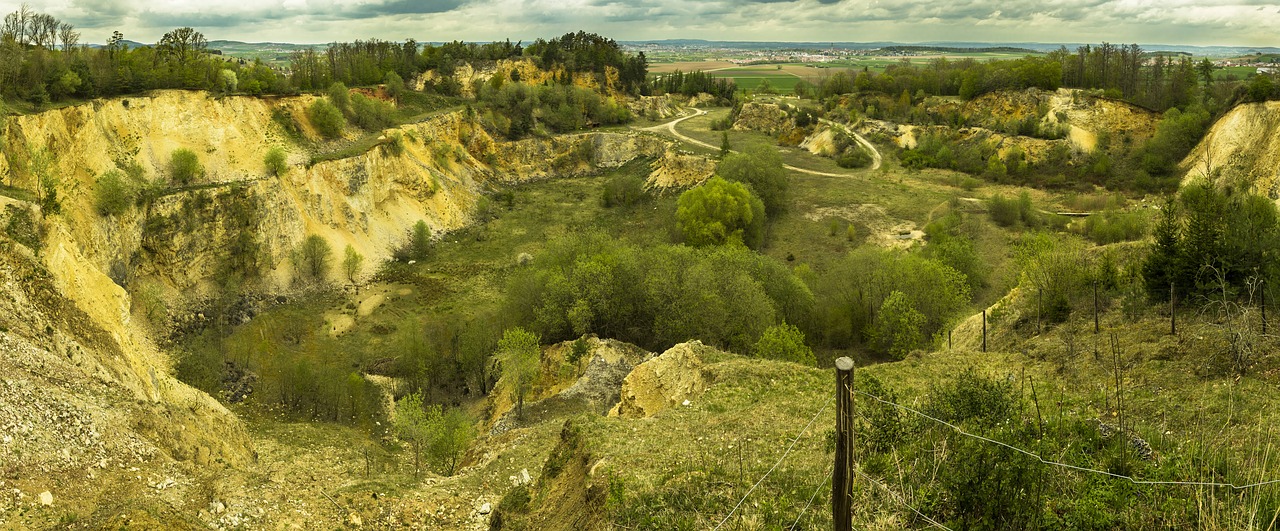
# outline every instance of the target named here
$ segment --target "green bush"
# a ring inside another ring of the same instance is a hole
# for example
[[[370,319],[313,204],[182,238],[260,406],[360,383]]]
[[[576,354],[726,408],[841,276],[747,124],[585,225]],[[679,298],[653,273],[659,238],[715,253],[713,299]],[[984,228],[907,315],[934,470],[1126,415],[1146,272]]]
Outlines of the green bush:
[[[287,169],[286,155],[283,149],[275,145],[268,150],[264,157],[264,165],[268,173],[274,176],[281,176]]]
[[[335,82],[330,86],[326,92],[327,101],[344,114],[350,113],[351,109],[351,100],[348,88],[342,82]]]
[[[1142,211],[1132,211],[1126,212],[1114,210],[1108,210],[1102,213],[1091,215],[1085,219],[1083,231],[1088,238],[1098,244],[1102,245],[1119,242],[1140,240],[1146,237],[1148,230],[1147,216]]]
[[[127,181],[123,173],[117,170],[111,170],[98,177],[95,186],[95,206],[100,215],[120,215],[126,212],[136,202],[138,190]]]
[[[1011,382],[1006,379],[987,376],[980,374],[973,368],[967,368],[953,380],[933,386],[929,393],[923,409],[928,414],[934,417],[954,424],[971,423],[987,427],[994,426],[1008,419],[1012,412],[1015,404]]]
[[[777,215],[785,210],[789,186],[788,174],[778,153],[772,146],[746,148],[742,153],[729,153],[717,167],[717,174],[730,181],[740,182],[748,185],[752,193],[762,201],[767,216]]]
[[[170,162],[170,170],[172,182],[177,185],[188,185],[196,178],[202,175],[203,169],[196,154],[189,149],[181,148],[171,153]]]
[[[351,122],[355,125],[368,131],[377,131],[392,126],[395,122],[395,108],[391,104],[357,93],[350,98],[351,112]]]
[[[767,328],[753,348],[753,353],[756,357],[788,361],[811,366],[816,365],[816,359],[814,353],[805,343],[804,334],[796,327],[786,323]]]
[[[899,291],[893,291],[882,303],[876,315],[871,332],[871,340],[877,350],[897,360],[903,359],[913,350],[920,347],[923,341],[922,329],[925,323],[925,316],[917,311],[905,294]]]
[[[607,208],[618,206],[629,206],[647,201],[650,197],[644,188],[645,176],[628,173],[613,176],[605,183],[602,193],[603,205]]]
[[[814,295],[784,264],[739,246],[695,248],[682,245],[637,246],[600,233],[590,232],[554,238],[529,266],[518,269],[506,288],[506,311],[511,321],[531,328],[551,342],[570,340],[587,333],[634,343],[658,352],[692,338],[742,353],[750,352],[768,327],[784,321],[804,327],[809,321]]]
[[[836,159],[837,165],[843,168],[860,168],[870,166],[874,159],[864,150],[859,148],[849,148]]]
[[[763,243],[765,216],[764,204],[743,184],[728,181],[720,177],[713,177],[702,184],[682,193],[677,201],[677,226],[687,243],[694,246],[738,244],[757,250]]]
[[[1008,198],[999,194],[993,195],[988,201],[988,209],[992,220],[1001,226],[1008,227],[1022,226],[1033,227],[1039,225],[1039,218],[1033,206],[1029,193],[1024,191],[1016,198]]]
[[[346,125],[346,120],[340,110],[335,106],[327,101],[318,99],[308,107],[308,116],[313,125],[322,136],[328,139],[333,139],[341,137]]]

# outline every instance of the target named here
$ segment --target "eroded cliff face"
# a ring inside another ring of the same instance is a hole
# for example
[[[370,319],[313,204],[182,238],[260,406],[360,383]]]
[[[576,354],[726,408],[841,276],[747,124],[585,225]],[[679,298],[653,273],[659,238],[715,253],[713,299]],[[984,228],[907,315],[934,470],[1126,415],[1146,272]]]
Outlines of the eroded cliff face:
[[[0,441],[0,453],[7,472],[28,482],[159,458],[207,465],[248,463],[254,454],[243,425],[214,399],[174,379],[171,355],[156,347],[154,323],[165,322],[165,313],[191,312],[222,291],[227,268],[253,269],[258,274],[240,288],[268,295],[289,291],[295,280],[290,256],[307,235],[321,234],[337,254],[348,244],[366,257],[367,275],[423,220],[436,234],[467,224],[482,193],[496,184],[592,172],[647,156],[660,162],[669,144],[655,136],[626,132],[601,132],[508,142],[494,138],[463,112],[449,112],[382,132],[371,150],[307,166],[313,152],[339,149],[361,138],[356,130],[332,144],[321,141],[304,114],[313,97],[270,98],[214,97],[201,92],[163,91],[148,96],[103,100],[38,114],[6,118],[1,138],[3,183],[22,189],[40,188],[31,161],[48,153],[61,204],[60,212],[42,212],[35,202],[0,197],[0,370],[0,432],[22,435],[22,442]],[[101,215],[95,207],[95,182],[107,171],[133,172],[141,181],[169,183],[169,156],[180,147],[195,152],[206,172],[188,186],[172,187],[118,215]],[[287,151],[289,168],[279,176],[269,174],[262,160],[273,146]],[[26,232],[8,230],[13,218],[25,218]]]
[[[1280,200],[1280,102],[1273,101],[1264,103],[1254,103],[1237,106],[1217,121],[1199,144],[1181,164],[1186,173],[1183,184],[1212,175],[1218,183],[1251,187],[1258,193],[1266,194],[1273,199]]]

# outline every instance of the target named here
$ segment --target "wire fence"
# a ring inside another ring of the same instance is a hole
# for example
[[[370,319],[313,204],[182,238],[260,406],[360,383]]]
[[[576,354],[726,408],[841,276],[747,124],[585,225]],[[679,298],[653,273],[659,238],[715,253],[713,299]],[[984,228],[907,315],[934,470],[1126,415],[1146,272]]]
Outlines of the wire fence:
[[[828,400],[809,421],[805,426],[796,436],[783,454],[774,464],[744,495],[730,513],[726,515],[714,529],[719,530],[733,515],[742,505],[751,494],[766,480],[788,456],[799,440],[809,429],[817,419],[827,409],[836,397],[832,396]]]
[[[1093,474],[1130,482],[1135,485],[1158,485],[1229,488],[1235,490],[1242,490],[1280,483],[1280,478],[1244,484],[1218,481],[1194,481],[1150,480],[1093,468],[1066,463],[1043,457],[1039,454],[1001,441],[970,432],[955,424],[938,418],[911,407],[887,400],[875,395],[846,386],[845,391],[858,395],[948,428],[962,436],[993,445],[1027,456],[1043,464],[1083,473]],[[800,440],[835,400],[835,395],[826,401],[795,436],[781,456],[776,461],[750,488],[714,528],[718,531],[735,515],[747,500],[790,455]],[[949,527],[929,516],[911,504],[905,496],[854,465],[850,470],[858,477],[886,493],[900,505],[933,527],[950,531]],[[801,509],[788,529],[794,530],[834,475],[834,462],[825,475],[815,486],[807,502]],[[871,422],[866,416],[858,414],[864,421]]]
[[[885,491],[899,503],[919,516],[934,527],[951,531],[951,529],[931,518],[913,506],[901,495],[886,485],[867,474],[863,472],[857,467],[851,468],[858,476],[879,487]]]
[[[1036,453],[994,439],[971,433],[956,425],[929,415],[913,408],[885,400],[879,397],[856,389],[851,389],[855,393],[950,428],[960,435],[999,446],[1035,459],[1040,463],[1076,471],[1101,475],[1113,478],[1126,480],[1136,485],[1174,485],[1230,488],[1234,490],[1241,490],[1280,483],[1280,479],[1269,480],[1240,485],[1226,482],[1198,481],[1145,480],[1122,474],[1060,462],[1045,458]]]
[[[805,506],[800,512],[789,528],[790,530],[794,531],[799,522],[812,504],[821,490],[833,476],[835,467],[833,462],[831,467],[828,467],[828,472],[824,478],[818,483]]]

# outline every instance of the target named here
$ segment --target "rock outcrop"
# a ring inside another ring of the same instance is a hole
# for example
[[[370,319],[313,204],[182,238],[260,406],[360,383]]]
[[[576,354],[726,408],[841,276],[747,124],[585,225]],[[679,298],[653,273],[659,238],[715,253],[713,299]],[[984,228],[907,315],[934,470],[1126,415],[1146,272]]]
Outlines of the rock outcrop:
[[[701,370],[703,363],[700,354],[711,349],[697,340],[673,346],[661,355],[637,366],[623,381],[620,402],[609,415],[631,418],[651,417],[668,408],[682,404],[686,400],[698,397],[706,389]]]
[[[1249,187],[1276,200],[1280,200],[1280,102],[1273,101],[1264,103],[1254,103],[1237,106],[1217,121],[1199,144],[1181,164],[1187,172],[1185,180],[1203,179],[1206,175],[1213,175],[1218,182]]]

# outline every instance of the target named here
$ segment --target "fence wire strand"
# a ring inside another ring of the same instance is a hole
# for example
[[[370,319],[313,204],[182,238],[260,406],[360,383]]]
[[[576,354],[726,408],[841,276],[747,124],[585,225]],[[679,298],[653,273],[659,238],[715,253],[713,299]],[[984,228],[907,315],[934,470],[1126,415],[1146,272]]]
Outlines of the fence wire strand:
[[[834,462],[833,462],[826,476],[817,485],[805,506],[800,512],[793,523],[789,528],[790,530],[794,531],[799,522],[812,504],[818,494],[832,477],[834,472]]]
[[[785,460],[799,440],[834,400],[835,396],[831,396],[805,426],[796,436],[781,457],[775,463],[748,491],[731,511],[715,526],[714,530],[719,530],[732,516],[736,512],[755,489]]]
[[[1131,476],[1046,459],[1037,454],[994,439],[970,433],[955,424],[936,418],[913,408],[884,400],[880,397],[852,388],[853,392],[879,402],[899,409],[948,427],[964,436],[1000,446],[1035,459],[1044,464],[1077,471],[1102,475],[1117,479],[1126,480],[1136,485],[1172,485],[1214,487],[1226,487],[1236,490],[1241,490],[1280,483],[1280,479],[1262,481],[1241,485],[1230,483],[1206,481],[1170,481],[1137,479]]]
[[[889,487],[878,480],[863,472],[857,467],[853,467],[853,471],[859,476],[865,479],[869,482],[879,487],[885,491],[899,503],[910,510],[935,527],[949,531],[952,529],[931,518],[913,506],[903,497]]]

